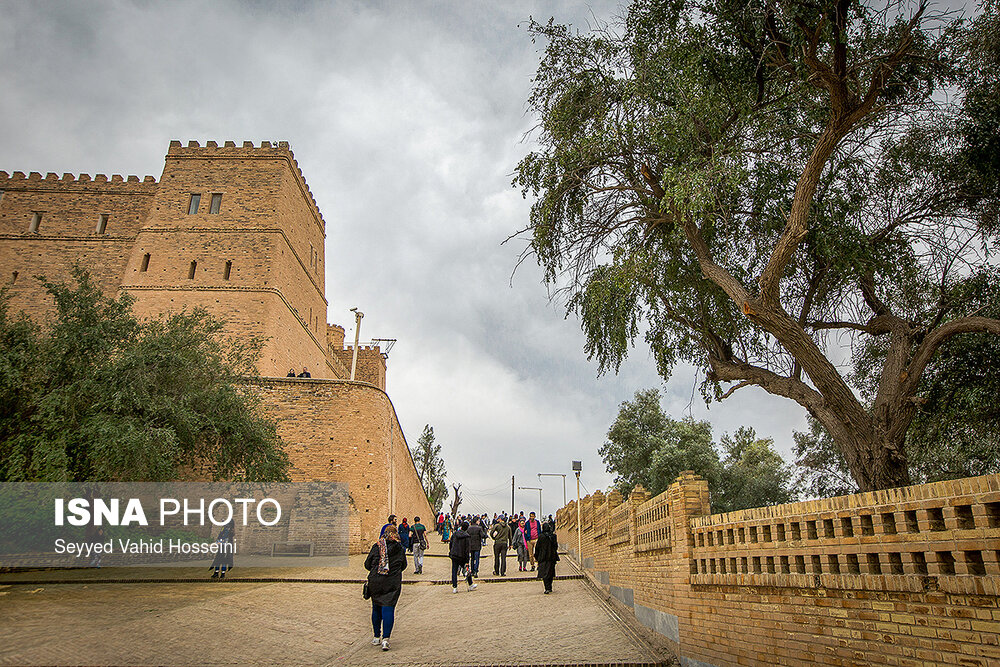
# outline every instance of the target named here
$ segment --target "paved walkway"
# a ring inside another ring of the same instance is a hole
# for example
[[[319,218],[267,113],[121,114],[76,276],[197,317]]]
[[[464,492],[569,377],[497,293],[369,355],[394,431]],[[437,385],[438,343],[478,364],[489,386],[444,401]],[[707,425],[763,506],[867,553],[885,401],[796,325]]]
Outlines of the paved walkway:
[[[208,571],[181,567],[177,576],[164,577],[162,571],[146,572],[147,578],[174,579],[168,583],[83,583],[82,575],[121,579],[109,569],[51,573],[26,573],[0,576],[0,665],[21,665],[469,665],[656,664],[670,657],[650,648],[605,606],[586,581],[576,578],[555,582],[555,594],[546,596],[533,573],[518,573],[515,559],[511,581],[481,579],[477,590],[453,594],[450,585],[432,585],[451,576],[447,558],[427,558],[423,576],[412,574],[412,563],[397,609],[390,652],[371,647],[370,603],[361,598],[359,583],[313,583],[363,577],[362,557],[352,557],[349,567],[267,572],[282,581],[197,581]],[[560,574],[577,574],[565,556],[559,566]],[[65,583],[32,584],[14,583],[43,577]],[[492,558],[484,558],[480,574],[492,575]],[[233,573],[248,576],[264,574],[249,568]],[[432,551],[443,554],[443,548],[432,544]]]

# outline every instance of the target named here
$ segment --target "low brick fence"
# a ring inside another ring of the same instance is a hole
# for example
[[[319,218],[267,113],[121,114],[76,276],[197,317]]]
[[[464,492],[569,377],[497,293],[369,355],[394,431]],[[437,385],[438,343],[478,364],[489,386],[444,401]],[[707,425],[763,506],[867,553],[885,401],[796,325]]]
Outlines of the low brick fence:
[[[639,621],[664,636],[685,666],[767,665],[1000,665],[1000,474],[711,515],[707,482],[686,472],[665,492],[652,498],[639,486],[624,503],[620,494],[596,492],[581,501],[581,554],[577,555],[577,509],[574,501],[558,512],[559,542],[579,559],[592,580],[633,610]]]

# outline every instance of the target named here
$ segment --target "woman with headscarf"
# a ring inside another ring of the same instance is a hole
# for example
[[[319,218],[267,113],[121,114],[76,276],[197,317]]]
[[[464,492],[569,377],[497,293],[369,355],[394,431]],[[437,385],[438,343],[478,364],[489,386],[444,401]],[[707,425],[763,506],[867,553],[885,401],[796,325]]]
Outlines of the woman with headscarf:
[[[373,645],[380,645],[383,651],[389,650],[389,640],[394,621],[394,610],[401,591],[402,573],[407,567],[405,552],[400,544],[397,526],[389,524],[383,535],[372,547],[364,565],[369,572],[368,579],[368,589],[372,604]]]
[[[405,516],[398,528],[400,543],[404,550],[405,551],[411,551],[410,540],[410,535],[411,529]]]
[[[451,519],[450,514],[446,516],[443,524],[442,533],[442,542],[450,542],[452,530],[452,523]]]
[[[519,521],[513,537],[513,546],[516,548],[519,567],[519,572],[527,571],[528,564],[530,559],[528,550],[529,548],[525,533],[526,527],[526,523],[522,516]]]
[[[535,545],[534,555],[538,565],[538,577],[543,580],[545,594],[550,594],[552,590],[552,583],[555,573],[555,563],[560,560],[558,553],[558,543],[551,524],[547,522],[542,525],[542,532]]]

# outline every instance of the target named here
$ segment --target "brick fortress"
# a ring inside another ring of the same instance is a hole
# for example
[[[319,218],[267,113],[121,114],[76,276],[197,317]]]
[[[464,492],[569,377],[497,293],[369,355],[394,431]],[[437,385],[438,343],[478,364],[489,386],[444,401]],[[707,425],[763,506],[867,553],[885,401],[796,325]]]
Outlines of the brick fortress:
[[[0,270],[11,294],[11,306],[42,322],[55,307],[35,275],[66,281],[75,262],[87,269],[107,295],[126,291],[135,298],[134,311],[139,318],[155,318],[172,311],[201,307],[227,322],[227,334],[241,339],[256,336],[267,339],[259,364],[261,390],[292,460],[292,481],[340,481],[351,485],[351,552],[367,548],[389,513],[430,518],[430,511],[392,404],[386,392],[386,359],[377,345],[359,348],[355,383],[349,380],[353,349],[344,345],[344,327],[326,322],[328,301],[325,296],[325,221],[286,142],[238,145],[171,141],[161,178],[46,174],[0,171]],[[313,379],[286,379],[289,368],[298,371],[307,366]]]

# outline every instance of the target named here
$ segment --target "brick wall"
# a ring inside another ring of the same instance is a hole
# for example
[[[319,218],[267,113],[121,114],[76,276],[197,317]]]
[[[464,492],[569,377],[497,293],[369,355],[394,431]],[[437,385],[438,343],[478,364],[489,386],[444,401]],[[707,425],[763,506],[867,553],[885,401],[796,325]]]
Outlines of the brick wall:
[[[116,294],[139,226],[146,217],[158,185],[151,175],[141,181],[135,176],[80,175],[64,174],[61,178],[51,172],[44,178],[38,173],[0,172],[0,284],[10,290],[12,309],[24,311],[41,322],[54,310],[54,303],[35,276],[40,275],[57,282],[68,280],[75,262],[88,269],[96,282],[107,294]],[[37,232],[29,231],[35,212],[41,216]],[[107,216],[104,230],[99,229],[102,216]]]
[[[687,472],[665,492],[652,499],[640,486],[624,503],[618,493],[590,495],[580,502],[582,564],[595,582],[633,610],[638,620],[661,634],[685,665],[991,665],[1000,664],[1000,474],[709,516],[708,483]],[[574,501],[557,513],[559,542],[577,554],[577,507]]]
[[[291,481],[307,481],[320,480],[348,483],[356,529],[351,538],[351,552],[366,551],[375,539],[388,514],[394,513],[401,517],[430,517],[431,510],[421,486],[391,400],[382,390],[364,383],[335,380],[269,378],[256,382],[268,413],[278,420],[278,431],[292,460]]]

